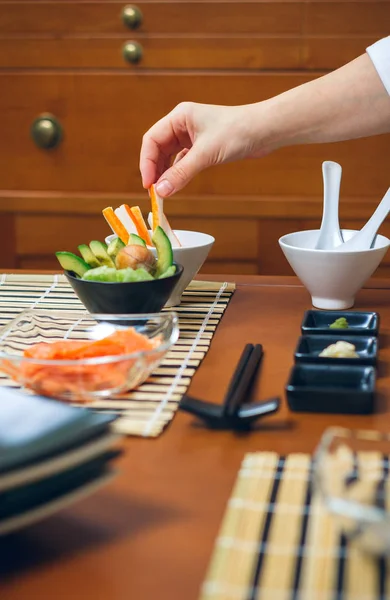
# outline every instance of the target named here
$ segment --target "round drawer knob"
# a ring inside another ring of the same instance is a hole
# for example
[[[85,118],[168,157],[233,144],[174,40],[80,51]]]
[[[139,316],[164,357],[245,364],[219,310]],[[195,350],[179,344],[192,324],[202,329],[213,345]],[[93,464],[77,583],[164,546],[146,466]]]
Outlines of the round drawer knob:
[[[33,123],[31,129],[31,135],[36,145],[41,148],[48,149],[58,146],[62,138],[62,128],[58,120],[53,115],[47,114],[41,114]]]
[[[122,14],[122,20],[125,26],[133,30],[138,28],[142,23],[143,18],[142,13],[138,7],[134,5],[128,5],[123,8]]]
[[[124,45],[123,50],[123,56],[126,61],[130,63],[135,64],[139,63],[142,58],[143,54],[142,46],[138,43],[134,41],[128,42]]]

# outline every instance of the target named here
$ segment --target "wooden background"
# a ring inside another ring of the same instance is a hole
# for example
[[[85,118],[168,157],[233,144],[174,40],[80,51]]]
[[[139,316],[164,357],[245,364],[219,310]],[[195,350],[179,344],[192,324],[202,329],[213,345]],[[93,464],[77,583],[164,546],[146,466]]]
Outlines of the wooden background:
[[[319,76],[362,54],[367,46],[390,32],[390,2],[386,0],[330,0],[176,1],[142,1],[137,4],[143,15],[142,25],[134,31],[123,25],[121,15],[126,3],[114,1],[0,1],[0,267],[55,268],[54,250],[75,250],[77,245],[109,234],[100,212],[104,206],[135,202],[148,212],[148,198],[141,185],[138,164],[141,135],[159,118],[183,100],[225,104],[247,103],[264,99]],[[343,167],[341,198],[342,226],[360,228],[389,186],[389,135],[338,144],[283,149],[266,158],[214,168],[198,176],[183,193],[166,203],[166,211],[174,227],[204,231],[216,236],[216,243],[203,272],[282,274],[292,273],[276,242],[286,232],[319,227],[322,208],[322,160],[337,160]],[[44,151],[35,145],[30,134],[31,123],[42,113],[52,113],[62,124],[64,137],[58,148]],[[143,48],[143,58],[137,65],[127,64],[122,55],[123,44],[136,40]],[[376,272],[380,275],[390,273],[390,255]],[[385,224],[381,231],[390,236],[390,226]]]

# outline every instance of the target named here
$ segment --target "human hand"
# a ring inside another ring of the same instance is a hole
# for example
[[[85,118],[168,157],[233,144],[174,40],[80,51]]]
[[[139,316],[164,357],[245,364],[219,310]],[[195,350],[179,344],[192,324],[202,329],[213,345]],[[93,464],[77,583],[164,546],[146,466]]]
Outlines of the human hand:
[[[253,128],[251,121],[251,106],[225,106],[209,105],[186,102],[181,104],[155,124],[143,137],[140,160],[140,168],[144,187],[148,188],[154,183],[158,182],[156,186],[157,192],[161,197],[167,197],[184,188],[194,176],[210,166],[261,154],[254,139]]]

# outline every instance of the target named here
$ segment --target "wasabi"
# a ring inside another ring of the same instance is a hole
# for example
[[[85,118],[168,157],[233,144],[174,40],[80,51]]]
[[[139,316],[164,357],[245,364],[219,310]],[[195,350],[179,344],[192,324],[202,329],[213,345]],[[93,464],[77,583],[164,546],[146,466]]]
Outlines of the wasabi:
[[[329,328],[336,329],[348,329],[349,327],[348,323],[345,317],[343,317],[336,319],[329,327]]]

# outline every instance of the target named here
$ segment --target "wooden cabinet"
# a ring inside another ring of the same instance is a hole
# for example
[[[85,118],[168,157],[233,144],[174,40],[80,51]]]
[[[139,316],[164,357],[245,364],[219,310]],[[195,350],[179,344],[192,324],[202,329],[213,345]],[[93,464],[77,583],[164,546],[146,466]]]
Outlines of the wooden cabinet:
[[[311,80],[361,54],[369,44],[388,33],[390,22],[390,3],[386,0],[254,0],[250,2],[212,1],[143,1],[131,6],[124,2],[60,0],[0,1],[0,228],[3,250],[0,254],[0,266],[47,267],[57,266],[52,254],[57,248],[73,249],[79,242],[102,236],[108,231],[99,211],[105,206],[135,201],[148,211],[148,198],[141,185],[138,164],[142,134],[158,119],[182,100],[224,104],[240,104],[264,99]],[[320,225],[322,188],[321,161],[331,159],[341,162],[343,169],[341,215],[362,225],[389,184],[388,175],[389,136],[334,144],[283,149],[261,160],[225,165],[202,173],[178,197],[167,202],[167,212],[176,227],[209,231],[217,241],[204,270],[272,274],[291,273],[276,243],[279,236],[290,231]],[[38,118],[55,120],[61,132],[58,145],[49,149],[39,148],[31,137],[31,127]],[[124,49],[130,43],[127,56],[138,59],[134,62],[126,61]]]

